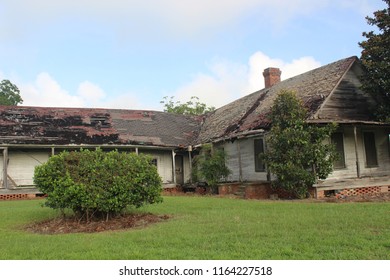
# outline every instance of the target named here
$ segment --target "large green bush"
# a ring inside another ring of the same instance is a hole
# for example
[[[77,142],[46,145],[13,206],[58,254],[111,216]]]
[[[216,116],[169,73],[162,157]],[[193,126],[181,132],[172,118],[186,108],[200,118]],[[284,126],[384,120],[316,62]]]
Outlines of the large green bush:
[[[54,209],[72,209],[77,216],[88,221],[94,217],[107,217],[120,213],[130,206],[138,208],[145,204],[161,202],[162,182],[156,168],[151,162],[151,158],[145,155],[138,155],[134,153],[121,153],[117,151],[105,152],[99,149],[95,151],[86,150],[67,152],[51,157],[47,162],[35,168],[34,181],[40,191],[48,195],[45,205]]]
[[[195,181],[202,181],[206,182],[211,189],[212,192],[217,193],[217,186],[220,181],[228,176],[232,172],[226,165],[226,158],[227,156],[224,150],[219,148],[213,148],[212,144],[206,144],[202,146],[202,150],[200,154],[196,156],[193,163],[192,178]]]

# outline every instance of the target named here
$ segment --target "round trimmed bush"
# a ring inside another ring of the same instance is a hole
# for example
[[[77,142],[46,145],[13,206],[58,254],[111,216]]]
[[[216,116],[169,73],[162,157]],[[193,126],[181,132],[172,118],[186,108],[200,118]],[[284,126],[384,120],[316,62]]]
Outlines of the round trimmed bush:
[[[35,168],[34,181],[40,191],[47,195],[47,199],[44,204],[54,209],[71,209],[76,214],[88,221],[94,217],[107,217],[120,213],[130,206],[138,208],[145,204],[149,204],[161,202],[162,181],[150,157],[146,155],[138,155],[134,153],[123,153],[116,151],[104,152],[100,149],[92,151],[86,150],[63,152],[50,158],[47,162]]]

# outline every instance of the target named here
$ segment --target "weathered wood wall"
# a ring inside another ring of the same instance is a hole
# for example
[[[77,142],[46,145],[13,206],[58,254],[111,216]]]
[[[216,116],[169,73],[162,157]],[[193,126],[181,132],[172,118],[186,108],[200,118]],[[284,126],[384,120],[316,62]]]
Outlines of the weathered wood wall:
[[[50,155],[50,150],[43,151],[31,150],[8,150],[8,165],[7,172],[9,176],[12,180],[18,186],[26,186],[33,185],[33,179],[35,166],[39,165],[47,161]],[[0,170],[3,170],[3,154],[0,157]],[[3,175],[1,175],[2,180],[4,180]]]
[[[255,172],[255,163],[254,138],[249,138],[247,139],[240,139],[233,142],[224,142],[224,148],[228,157],[227,162],[227,166],[231,169],[232,173],[228,178],[229,181],[240,181],[240,164],[241,166],[241,172],[242,176],[241,180],[244,182],[263,181],[267,180],[267,172]],[[239,156],[241,153],[241,161]]]
[[[359,126],[357,129],[357,145],[360,173],[361,177],[369,177],[390,175],[390,162],[389,139],[389,132],[387,129],[373,126]],[[344,136],[344,143],[345,161],[346,167],[342,169],[338,169],[333,171],[327,179],[357,178],[356,154],[355,149],[355,142],[353,126],[349,125],[350,126],[341,126],[340,129]],[[363,132],[374,132],[376,145],[378,163],[378,167],[367,167],[366,160],[363,137]]]
[[[372,119],[372,110],[376,103],[371,96],[360,89],[361,85],[359,78],[361,74],[358,67],[354,66],[350,71],[348,71],[335,90],[325,102],[323,106],[317,114],[317,118],[323,119],[340,121],[345,120],[358,120],[367,121]]]

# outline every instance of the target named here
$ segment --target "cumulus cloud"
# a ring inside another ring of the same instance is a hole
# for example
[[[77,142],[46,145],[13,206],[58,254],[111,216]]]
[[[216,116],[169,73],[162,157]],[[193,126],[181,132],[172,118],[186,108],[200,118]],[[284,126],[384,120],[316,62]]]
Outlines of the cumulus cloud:
[[[131,93],[121,94],[117,96],[111,97],[106,94],[104,90],[97,85],[89,81],[81,82],[75,94],[73,94],[66,90],[52,77],[47,72],[41,72],[34,81],[28,83],[18,82],[21,95],[24,101],[22,105],[27,106],[58,107],[98,108],[138,109],[140,105],[135,94]]]
[[[30,106],[37,106],[60,107],[82,107],[84,104],[83,99],[79,96],[75,95],[71,95],[68,91],[64,90],[48,73],[44,72],[39,74],[34,82],[25,84],[22,84],[19,86],[22,98],[24,99],[23,105]]]
[[[230,62],[225,61],[215,62],[209,66],[210,74],[199,73],[193,77],[193,79],[186,84],[181,86],[174,92],[171,95],[176,97],[179,101],[184,102],[189,100],[191,96],[198,96],[202,102],[212,106],[219,107],[245,95],[264,88],[264,79],[262,73],[265,68],[272,67],[280,68],[282,72],[282,80],[289,78],[321,66],[320,62],[311,57],[303,57],[287,62],[277,58],[272,58],[259,51],[253,54],[249,59],[246,65],[235,64]]]
[[[91,106],[96,105],[103,99],[107,96],[106,95],[104,91],[97,85],[89,81],[83,81],[79,86],[77,92],[77,96],[79,96],[83,101],[83,103],[87,104],[91,104]]]

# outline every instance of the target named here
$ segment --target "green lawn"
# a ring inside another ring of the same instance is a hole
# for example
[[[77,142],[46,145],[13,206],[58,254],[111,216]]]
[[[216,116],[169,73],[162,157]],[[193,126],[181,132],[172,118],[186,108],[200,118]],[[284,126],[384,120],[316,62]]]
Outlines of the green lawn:
[[[199,259],[204,260],[247,259],[345,259],[390,259],[390,203],[320,203],[289,201],[266,201],[244,200],[210,197],[176,197],[165,197],[162,204],[144,207],[141,211],[173,215],[172,219],[142,229],[86,234],[42,235],[26,232],[23,228],[26,224],[56,216],[56,212],[48,208],[41,208],[41,200],[23,201],[0,201],[0,259],[140,259],[168,259]]]

